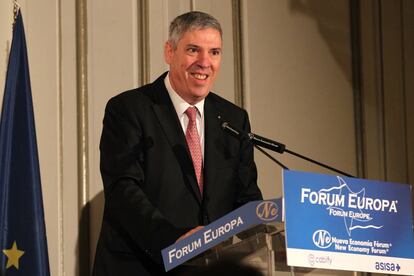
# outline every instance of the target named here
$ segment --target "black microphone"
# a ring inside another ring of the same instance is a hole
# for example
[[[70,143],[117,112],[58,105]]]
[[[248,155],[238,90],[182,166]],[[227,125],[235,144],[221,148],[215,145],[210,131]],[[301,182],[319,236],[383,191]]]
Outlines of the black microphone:
[[[265,148],[272,150],[279,153],[283,153],[285,150],[286,146],[283,144],[264,137],[251,133],[247,133],[236,128],[232,126],[227,122],[222,122],[221,125],[222,129],[239,139],[241,140],[248,139],[252,144],[264,147]]]
[[[252,133],[248,133],[249,139],[256,145],[261,146],[268,149],[272,150],[279,153],[283,153],[285,150],[286,146],[283,144],[264,137]]]
[[[282,164],[267,153],[262,149],[261,150],[260,146],[279,153],[283,153],[285,152],[307,161],[322,167],[349,177],[354,177],[354,176],[330,166],[310,158],[295,152],[286,148],[287,147],[283,144],[261,136],[252,133],[248,133],[240,130],[232,126],[227,122],[221,120],[221,116],[218,116],[218,118],[221,122],[221,126],[223,130],[229,133],[237,138],[241,140],[248,139],[254,146],[268,157],[274,161],[285,169],[288,168]]]
[[[233,136],[239,139],[249,139],[249,136],[245,133],[237,129],[232,126],[227,122],[222,122],[221,125],[222,129],[226,131]]]

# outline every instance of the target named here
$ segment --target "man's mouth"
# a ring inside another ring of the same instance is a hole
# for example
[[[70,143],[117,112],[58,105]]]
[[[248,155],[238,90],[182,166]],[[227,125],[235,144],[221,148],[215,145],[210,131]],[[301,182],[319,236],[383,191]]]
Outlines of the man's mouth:
[[[199,80],[204,80],[208,78],[208,75],[204,74],[195,73],[191,73],[191,75],[195,78]]]

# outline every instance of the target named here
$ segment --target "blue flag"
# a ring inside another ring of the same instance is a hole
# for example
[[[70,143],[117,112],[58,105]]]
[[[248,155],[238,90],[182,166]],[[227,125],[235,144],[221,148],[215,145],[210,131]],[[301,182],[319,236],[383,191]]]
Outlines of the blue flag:
[[[13,30],[13,37],[7,73],[0,127],[0,275],[34,275],[39,276],[50,275],[49,266],[40,177],[36,138],[26,44],[22,17],[20,11],[18,11]]]

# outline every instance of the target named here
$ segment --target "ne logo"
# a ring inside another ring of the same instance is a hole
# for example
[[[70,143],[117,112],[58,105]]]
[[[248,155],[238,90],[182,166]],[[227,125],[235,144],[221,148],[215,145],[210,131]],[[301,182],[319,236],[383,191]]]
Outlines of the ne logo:
[[[256,213],[258,217],[265,221],[272,221],[277,217],[279,213],[278,211],[278,207],[276,203],[271,201],[262,201],[256,208]]]
[[[312,238],[315,245],[320,248],[324,249],[330,247],[332,243],[332,238],[329,232],[325,230],[320,229],[320,230],[315,231]]]

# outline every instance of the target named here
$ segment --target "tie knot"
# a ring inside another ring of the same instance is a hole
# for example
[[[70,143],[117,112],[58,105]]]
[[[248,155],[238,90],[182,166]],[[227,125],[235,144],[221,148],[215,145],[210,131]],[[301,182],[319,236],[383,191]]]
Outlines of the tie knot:
[[[194,121],[196,120],[197,108],[195,107],[189,107],[185,112],[188,117],[190,121]]]

